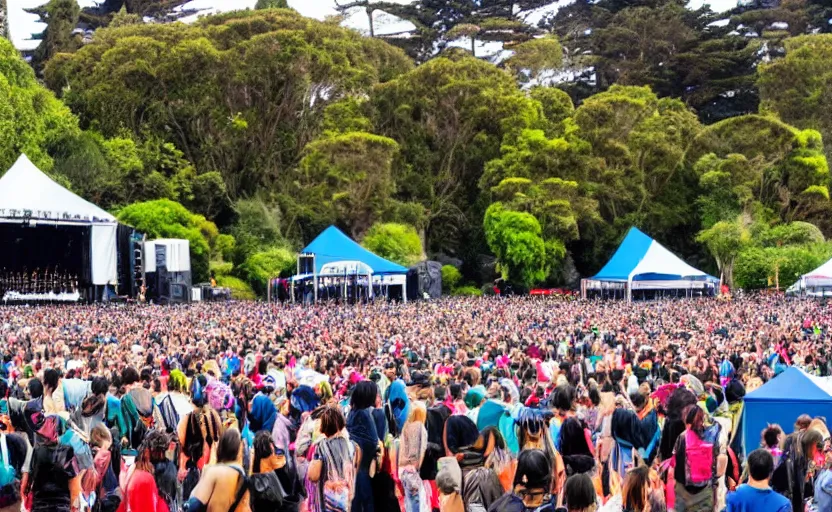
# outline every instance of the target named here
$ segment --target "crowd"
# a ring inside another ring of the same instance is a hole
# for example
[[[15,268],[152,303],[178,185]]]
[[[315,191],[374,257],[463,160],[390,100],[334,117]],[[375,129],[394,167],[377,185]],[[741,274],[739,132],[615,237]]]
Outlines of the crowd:
[[[744,441],[739,429],[744,396],[794,364],[819,377],[832,375],[831,312],[823,301],[756,295],[729,301],[697,299],[643,303],[565,301],[540,298],[459,298],[403,304],[292,306],[257,303],[200,304],[164,307],[139,305],[0,307],[3,362],[0,371],[0,511],[224,512],[311,511],[489,512],[493,511],[656,512],[832,510],[832,454],[826,419],[801,416],[794,425],[774,425]]]

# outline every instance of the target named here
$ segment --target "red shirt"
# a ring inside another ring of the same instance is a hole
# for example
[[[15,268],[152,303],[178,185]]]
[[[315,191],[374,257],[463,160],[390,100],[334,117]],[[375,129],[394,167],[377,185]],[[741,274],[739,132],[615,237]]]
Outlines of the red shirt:
[[[122,500],[117,512],[170,512],[166,503],[159,495],[157,487],[153,475],[145,471],[135,470],[128,478],[127,487],[124,500]]]

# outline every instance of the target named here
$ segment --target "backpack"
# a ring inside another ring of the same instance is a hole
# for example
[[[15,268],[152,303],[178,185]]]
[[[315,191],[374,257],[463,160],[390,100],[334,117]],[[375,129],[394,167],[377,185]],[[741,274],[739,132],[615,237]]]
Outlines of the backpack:
[[[718,423],[706,430],[702,439],[689,429],[678,438],[676,451],[683,450],[685,459],[685,485],[691,487],[705,487],[714,483],[718,454],[718,439],[720,427]]]
[[[138,449],[147,434],[148,428],[144,421],[142,419],[140,414],[139,420],[134,422],[133,427],[130,433],[130,446],[135,449]]]
[[[352,460],[341,461],[341,464],[334,463],[338,461],[332,452],[328,442],[324,441],[317,446],[319,450],[326,470],[326,479],[322,487],[322,512],[349,512],[351,505],[351,481],[347,477],[352,474]],[[330,467],[329,462],[333,462],[335,467]]]
[[[171,396],[167,395],[159,404],[159,411],[165,425],[167,433],[172,433],[176,432],[180,420],[179,415],[174,406]]]

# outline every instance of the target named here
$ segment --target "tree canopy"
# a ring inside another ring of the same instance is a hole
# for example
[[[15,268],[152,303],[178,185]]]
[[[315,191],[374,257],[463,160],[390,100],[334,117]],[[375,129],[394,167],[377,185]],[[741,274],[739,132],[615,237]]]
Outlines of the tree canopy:
[[[459,294],[501,277],[522,287],[574,285],[579,277],[595,274],[630,227],[635,225],[689,262],[741,287],[778,286],[806,265],[828,255],[831,231],[829,158],[832,133],[831,8],[819,0],[746,3],[722,15],[677,1],[580,0],[553,10],[555,0],[417,0],[406,5],[368,0],[338,2],[343,15],[367,15],[369,35],[342,27],[338,17],[320,21],[302,17],[282,0],[262,0],[252,9],[202,17],[191,23],[167,23],[189,10],[181,0],[108,0],[94,8],[79,9],[74,0],[52,0],[34,10],[48,25],[29,65],[5,39],[0,41],[0,168],[8,168],[22,151],[59,182],[152,236],[182,236],[192,241],[195,275],[215,274],[244,294],[264,294],[269,278],[291,273],[296,252],[329,225],[336,225],[376,253],[408,266],[424,257],[454,264],[445,270]],[[382,30],[382,13],[413,23],[400,34]]]

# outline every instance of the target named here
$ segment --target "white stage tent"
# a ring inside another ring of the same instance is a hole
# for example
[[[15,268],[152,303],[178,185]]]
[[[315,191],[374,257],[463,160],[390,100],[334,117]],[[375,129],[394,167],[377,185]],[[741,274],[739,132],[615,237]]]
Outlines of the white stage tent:
[[[105,285],[117,282],[117,221],[111,214],[76,195],[55,182],[34,165],[23,153],[15,163],[0,179],[0,223],[17,224],[29,228],[35,228],[39,226],[77,226],[90,228],[89,244],[90,276],[90,285]]]
[[[818,296],[827,296],[832,295],[832,259],[831,259],[809,273],[801,276],[796,283],[787,290],[788,293],[813,295]]]
[[[606,265],[593,277],[581,281],[582,295],[586,296],[588,290],[609,291],[621,291],[630,301],[633,290],[683,290],[687,293],[708,293],[714,289],[719,280],[686,263],[663,246],[635,227],[631,227],[626,236]]]

